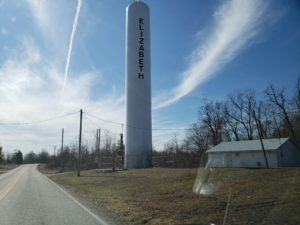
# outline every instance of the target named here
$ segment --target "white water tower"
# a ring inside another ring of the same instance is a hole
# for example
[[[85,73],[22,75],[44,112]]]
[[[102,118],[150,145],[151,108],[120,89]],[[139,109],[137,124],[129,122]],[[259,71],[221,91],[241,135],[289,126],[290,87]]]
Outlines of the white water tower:
[[[125,73],[126,117],[125,144],[125,168],[145,168],[152,167],[152,130],[151,107],[151,80],[150,47],[150,16],[149,7],[144,2],[136,1],[126,7],[126,75]]]

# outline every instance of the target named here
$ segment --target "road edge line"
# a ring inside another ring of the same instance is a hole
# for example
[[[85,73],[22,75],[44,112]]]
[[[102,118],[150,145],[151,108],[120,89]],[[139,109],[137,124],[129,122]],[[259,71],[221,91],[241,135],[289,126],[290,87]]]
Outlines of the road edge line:
[[[76,199],[65,190],[49,178],[45,175],[39,172],[39,171],[37,171],[49,180],[51,184],[52,183],[55,186],[61,191],[65,194],[79,206],[82,208],[88,213],[96,219],[100,224],[105,225],[110,225],[102,219],[85,206]]]

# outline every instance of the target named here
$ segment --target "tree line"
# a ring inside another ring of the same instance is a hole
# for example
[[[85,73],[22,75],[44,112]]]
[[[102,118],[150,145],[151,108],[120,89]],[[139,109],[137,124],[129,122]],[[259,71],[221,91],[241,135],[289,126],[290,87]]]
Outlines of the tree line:
[[[15,150],[13,154],[8,154],[4,157],[2,153],[2,148],[0,145],[0,163],[28,164],[37,163],[42,163],[47,164],[48,169],[63,171],[76,170],[78,162],[78,143],[70,143],[72,144],[62,146],[64,147],[59,149],[58,148],[57,152],[50,155],[47,150],[43,149],[38,153],[31,151],[23,156],[22,150]],[[121,141],[114,138],[112,134],[107,131],[102,138],[102,143],[103,143],[99,149],[100,153],[100,161],[101,167],[122,167],[121,162],[123,153],[121,145]],[[87,143],[83,144],[81,148],[81,169],[88,169],[97,168],[98,161],[98,157],[97,142],[91,144]]]
[[[223,100],[210,100],[204,99],[200,105],[198,113],[198,119],[186,133],[185,138],[179,142],[176,136],[164,145],[164,150],[158,154],[163,155],[173,155],[178,156],[178,167],[186,158],[190,158],[186,164],[189,166],[198,166],[199,160],[205,165],[206,157],[205,152],[210,148],[224,141],[254,140],[260,137],[264,139],[290,137],[295,144],[299,149],[300,143],[300,77],[295,83],[295,87],[293,91],[293,95],[289,97],[284,89],[275,88],[273,85],[269,85],[263,92],[263,98],[258,99],[257,94],[254,90],[250,89],[244,90],[239,90],[233,93],[228,94]]]
[[[25,163],[48,163],[50,158],[50,157],[49,153],[45,150],[43,150],[39,153],[37,154],[32,151],[28,153],[23,156],[23,154],[21,150],[14,150],[14,152],[9,154],[8,152],[6,155],[5,157],[3,151],[3,149],[0,145],[0,163],[7,164],[17,164],[19,165]]]
[[[224,141],[254,140],[260,137],[263,139],[289,137],[299,148],[300,144],[300,78],[298,78],[295,85],[292,96],[288,96],[285,89],[276,88],[271,84],[264,90],[262,98],[258,98],[256,92],[250,89],[237,91],[229,94],[222,100],[210,100],[204,99],[200,104],[197,121],[186,131],[184,139],[180,140],[176,135],[169,141],[165,143],[162,151],[153,150],[153,162],[154,166],[186,167],[197,167],[206,163],[206,150]],[[64,145],[62,149],[59,149],[56,154],[50,155],[45,149],[37,154],[30,152],[23,156],[22,152],[18,150],[7,156],[5,161],[3,156],[2,147],[0,147],[0,162],[15,163],[47,163],[48,167],[52,169],[67,170],[75,170],[77,166],[78,152],[78,145],[74,143],[69,145]],[[113,167],[117,166],[122,167],[123,148],[120,139],[116,139],[107,131],[102,139],[102,145],[100,149],[100,164],[104,167]],[[82,146],[82,156],[81,163],[82,169],[87,169],[96,168],[98,155],[96,140],[95,143],[87,143]]]
[[[6,158],[4,155],[2,146],[0,146],[0,163],[7,164],[18,164],[18,165],[23,163],[23,153],[19,150],[15,150],[14,153],[10,154],[7,153]]]

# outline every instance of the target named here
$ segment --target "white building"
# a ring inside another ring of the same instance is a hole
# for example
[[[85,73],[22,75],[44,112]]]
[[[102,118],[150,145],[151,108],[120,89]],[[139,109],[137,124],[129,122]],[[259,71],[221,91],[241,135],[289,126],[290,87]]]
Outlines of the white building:
[[[251,167],[253,168],[266,167],[266,163],[260,140],[248,140],[244,141],[223,142],[207,151],[208,157],[208,167]],[[293,143],[289,138],[281,138],[279,139],[262,139],[263,142],[269,167],[273,168],[280,167],[295,167],[300,166],[300,151]]]

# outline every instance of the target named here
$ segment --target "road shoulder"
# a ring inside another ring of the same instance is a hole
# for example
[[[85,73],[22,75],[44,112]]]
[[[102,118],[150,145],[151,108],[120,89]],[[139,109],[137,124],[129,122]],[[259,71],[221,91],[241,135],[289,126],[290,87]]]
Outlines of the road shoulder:
[[[116,214],[112,211],[102,206],[97,205],[81,192],[74,188],[70,186],[60,184],[51,179],[53,176],[57,176],[61,175],[63,176],[67,173],[53,173],[53,171],[50,172],[44,169],[40,169],[40,165],[39,167],[38,165],[37,170],[47,178],[52,183],[68,195],[78,204],[83,208],[88,211],[89,211],[101,220],[105,221],[104,223],[111,225],[119,225],[124,224],[124,221],[120,221],[115,218],[117,218]]]

